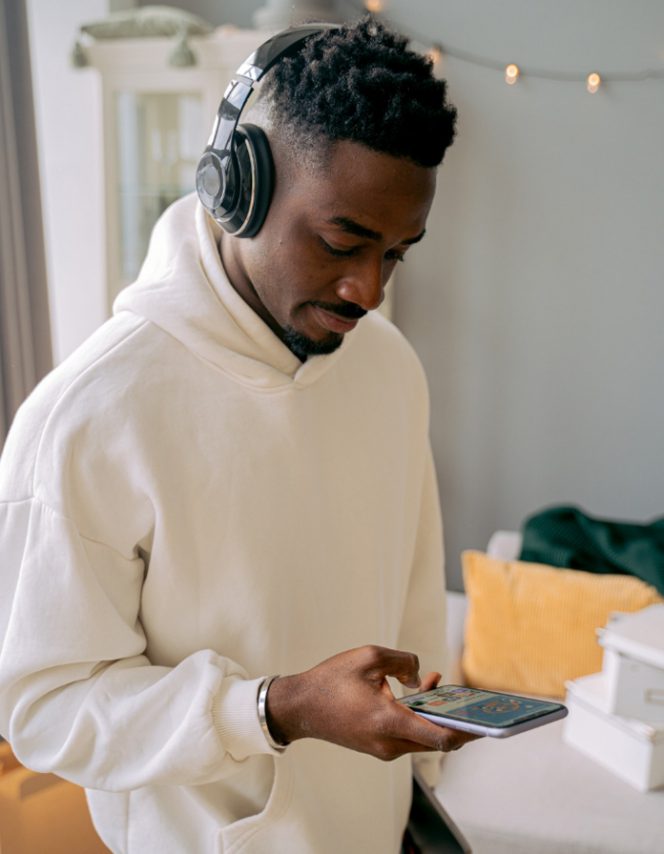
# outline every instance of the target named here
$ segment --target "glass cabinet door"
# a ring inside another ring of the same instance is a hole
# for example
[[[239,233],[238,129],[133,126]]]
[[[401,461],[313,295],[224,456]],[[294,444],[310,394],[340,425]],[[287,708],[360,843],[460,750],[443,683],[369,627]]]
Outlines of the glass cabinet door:
[[[118,241],[114,251],[118,253],[114,266],[119,273],[118,280],[110,285],[114,292],[109,295],[112,299],[120,289],[134,280],[145,257],[152,228],[161,213],[174,201],[194,189],[196,166],[206,143],[202,98],[199,93],[121,92],[115,95],[116,124]]]

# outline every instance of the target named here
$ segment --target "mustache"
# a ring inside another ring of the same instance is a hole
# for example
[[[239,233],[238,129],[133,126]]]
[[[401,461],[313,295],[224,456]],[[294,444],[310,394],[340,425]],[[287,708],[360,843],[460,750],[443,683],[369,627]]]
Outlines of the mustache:
[[[329,303],[318,301],[312,301],[311,305],[315,306],[349,320],[358,320],[366,315],[368,311],[355,304],[351,303]]]

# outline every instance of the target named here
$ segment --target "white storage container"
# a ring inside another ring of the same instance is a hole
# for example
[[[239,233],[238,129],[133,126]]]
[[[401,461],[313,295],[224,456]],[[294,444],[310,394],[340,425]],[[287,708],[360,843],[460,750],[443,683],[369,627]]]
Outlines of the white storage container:
[[[607,685],[605,711],[622,716],[658,723],[664,723],[664,604],[651,606],[635,613],[614,615],[605,629],[599,630],[599,641],[604,648],[603,669]]]
[[[570,712],[564,722],[563,733],[564,740],[641,791],[646,791],[664,786],[664,724],[658,725],[606,713],[608,685],[604,672],[584,677],[567,683],[567,704]]]

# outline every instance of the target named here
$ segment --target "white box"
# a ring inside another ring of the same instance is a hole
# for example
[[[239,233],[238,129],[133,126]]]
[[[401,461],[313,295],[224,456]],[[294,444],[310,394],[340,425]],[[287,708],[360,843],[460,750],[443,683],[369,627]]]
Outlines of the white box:
[[[605,711],[621,716],[635,718],[651,723],[664,724],[664,670],[623,655],[608,646],[604,651],[603,660],[603,670],[607,683],[606,706]]]
[[[599,630],[599,641],[604,648],[603,667],[607,685],[604,710],[622,716],[658,723],[664,723],[664,604],[651,606],[635,613],[614,615],[605,629]]]
[[[606,707],[608,686],[604,674],[599,672],[567,683],[567,704],[570,712],[564,722],[563,735],[565,741],[607,768],[639,790],[644,791],[664,786],[664,726],[609,714],[602,710]]]

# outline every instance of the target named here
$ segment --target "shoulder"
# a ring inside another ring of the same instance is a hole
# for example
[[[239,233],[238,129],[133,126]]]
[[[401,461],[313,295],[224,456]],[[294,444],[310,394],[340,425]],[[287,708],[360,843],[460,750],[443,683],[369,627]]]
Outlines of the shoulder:
[[[398,417],[404,429],[420,431],[428,429],[429,415],[429,397],[427,379],[420,361],[414,349],[401,332],[388,320],[374,312],[362,319],[348,341],[345,356],[338,361],[339,375],[346,399],[363,400],[362,406],[367,418],[371,414],[380,420],[388,418],[394,421]]]
[[[357,350],[356,357],[365,361],[371,366],[380,367],[398,383],[411,383],[416,385],[419,391],[426,394],[427,380],[420,360],[412,345],[395,325],[378,312],[372,312],[359,323],[352,349]]]
[[[137,317],[126,313],[112,318],[102,325],[81,345],[50,372],[38,385],[22,405],[16,419],[17,426],[21,426],[26,420],[41,419],[45,422],[60,408],[64,408],[74,420],[87,402],[92,412],[106,400],[113,387],[125,388],[127,379],[127,366],[136,364],[135,353],[145,339],[146,322]]]
[[[139,409],[141,363],[146,364],[140,352],[155,345],[155,335],[152,327],[142,319],[124,312],[110,319],[43,379],[20,407],[15,417],[3,450],[0,471],[0,498],[7,500],[30,497],[33,493],[40,468],[48,471],[68,465],[79,455],[84,447],[107,448],[111,437],[125,432],[128,407],[120,404],[133,396],[135,400],[134,409]]]

